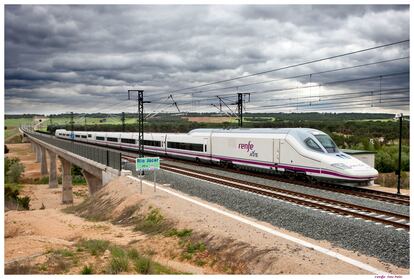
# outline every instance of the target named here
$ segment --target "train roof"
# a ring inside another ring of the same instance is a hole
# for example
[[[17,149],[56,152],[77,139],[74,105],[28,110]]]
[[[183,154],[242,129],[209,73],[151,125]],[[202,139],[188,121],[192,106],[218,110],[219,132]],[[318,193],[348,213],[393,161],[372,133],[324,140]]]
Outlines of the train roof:
[[[195,129],[190,131],[189,134],[194,135],[208,135],[212,133],[241,134],[251,133],[258,134],[288,134],[288,133],[293,131],[298,132],[318,132],[320,133],[321,131],[315,129],[309,128],[246,128],[224,129],[212,129],[198,128],[200,129]]]

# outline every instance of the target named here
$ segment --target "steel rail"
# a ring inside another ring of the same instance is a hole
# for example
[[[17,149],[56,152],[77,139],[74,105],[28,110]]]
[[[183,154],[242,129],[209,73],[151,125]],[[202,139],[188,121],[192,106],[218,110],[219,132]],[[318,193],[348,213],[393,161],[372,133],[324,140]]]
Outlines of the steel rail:
[[[247,175],[252,176],[258,177],[271,180],[300,185],[306,187],[313,188],[355,196],[388,202],[398,204],[409,206],[410,205],[409,196],[405,195],[400,195],[371,189],[361,188],[331,183],[324,182],[312,183],[301,181],[297,179],[292,181],[292,179],[274,175],[256,172],[253,172],[240,169],[234,169],[226,168],[226,171]],[[185,164],[191,164],[205,167],[215,169],[223,170],[223,168],[208,164],[200,162],[198,163],[186,161]],[[175,161],[184,162],[181,160],[168,158],[167,160],[171,161]]]
[[[287,190],[276,189],[270,186],[266,186],[262,185],[229,178],[210,174],[210,173],[195,172],[191,170],[179,167],[174,167],[164,164],[162,164],[161,168],[168,171],[220,184],[270,197],[295,203],[301,205],[320,209],[325,211],[332,212],[342,215],[348,215],[389,225],[409,231],[409,224],[388,220],[391,217],[400,218],[409,221],[409,216],[370,208],[338,201]],[[353,211],[357,210],[369,213],[375,213],[384,215],[388,218],[381,218],[358,212]],[[279,193],[289,194],[293,196],[284,195]],[[346,208],[338,208],[339,205]],[[322,202],[322,204],[317,202]]]

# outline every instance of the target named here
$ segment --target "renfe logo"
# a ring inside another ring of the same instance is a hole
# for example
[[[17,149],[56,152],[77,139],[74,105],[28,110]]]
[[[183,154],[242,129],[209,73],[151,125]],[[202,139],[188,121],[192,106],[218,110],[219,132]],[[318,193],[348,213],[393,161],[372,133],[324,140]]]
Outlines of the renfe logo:
[[[247,152],[251,151],[252,149],[253,151],[254,145],[249,141],[247,144],[241,143],[238,145],[238,149],[246,149]]]

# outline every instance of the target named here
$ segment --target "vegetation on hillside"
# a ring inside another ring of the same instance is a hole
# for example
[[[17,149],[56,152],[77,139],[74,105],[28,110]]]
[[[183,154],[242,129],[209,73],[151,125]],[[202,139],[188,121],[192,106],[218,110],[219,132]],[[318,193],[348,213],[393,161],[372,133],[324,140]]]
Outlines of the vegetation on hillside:
[[[4,168],[5,186],[4,190],[5,198],[5,207],[11,209],[19,209],[30,210],[30,197],[26,196],[21,197],[20,194],[21,185],[19,184],[22,174],[24,170],[24,166],[23,165],[18,158],[14,158],[10,159],[6,157],[4,162],[5,170]]]

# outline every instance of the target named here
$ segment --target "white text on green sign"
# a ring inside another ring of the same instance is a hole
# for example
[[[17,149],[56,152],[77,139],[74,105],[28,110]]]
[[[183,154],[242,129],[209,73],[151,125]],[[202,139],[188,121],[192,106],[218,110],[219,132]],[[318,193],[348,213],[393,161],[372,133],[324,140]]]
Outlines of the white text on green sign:
[[[159,170],[160,168],[160,158],[158,157],[145,157],[143,158],[136,158],[136,169],[137,171],[150,170]]]

